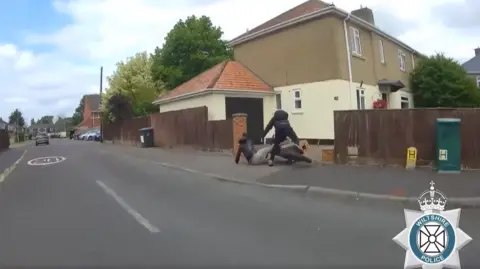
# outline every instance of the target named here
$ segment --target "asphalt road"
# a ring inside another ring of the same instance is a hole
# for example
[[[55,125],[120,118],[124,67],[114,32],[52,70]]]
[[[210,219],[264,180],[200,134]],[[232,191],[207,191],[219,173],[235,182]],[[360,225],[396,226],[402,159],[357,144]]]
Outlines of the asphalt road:
[[[401,206],[360,204],[350,201],[319,200],[280,190],[226,183],[185,172],[159,166],[148,161],[116,155],[96,142],[68,141],[52,140],[49,146],[28,147],[24,159],[0,187],[0,266],[191,266],[197,268],[231,267],[250,268],[270,266],[290,268],[310,267],[314,268],[357,267],[402,268],[405,252],[391,240],[405,226]],[[480,233],[478,228],[479,211],[464,210],[460,225],[474,240],[460,252],[463,268],[477,268],[480,264],[477,257],[480,252]],[[40,166],[29,166],[26,161],[43,156],[64,156],[67,160],[55,164]]]
[[[12,149],[0,150],[0,173],[1,173],[15,163],[15,161],[19,159],[22,155],[24,152],[24,148],[10,148]]]

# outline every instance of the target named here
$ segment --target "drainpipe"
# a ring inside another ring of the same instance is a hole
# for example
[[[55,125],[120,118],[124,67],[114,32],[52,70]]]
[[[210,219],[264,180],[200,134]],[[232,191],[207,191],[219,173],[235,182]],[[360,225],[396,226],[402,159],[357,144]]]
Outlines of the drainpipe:
[[[348,65],[349,81],[349,109],[352,109],[352,72],[351,57],[351,53],[350,48],[348,31],[346,21],[350,18],[351,14],[349,13],[345,19],[343,21],[344,31],[345,37],[345,41],[347,56]]]
[[[414,69],[415,68],[414,55],[415,52],[413,50],[411,54],[412,65],[412,69]]]

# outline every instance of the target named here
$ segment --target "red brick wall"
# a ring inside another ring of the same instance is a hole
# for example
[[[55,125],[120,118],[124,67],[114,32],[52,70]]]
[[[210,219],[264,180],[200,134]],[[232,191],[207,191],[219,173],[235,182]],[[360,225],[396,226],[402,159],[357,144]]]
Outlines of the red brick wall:
[[[100,125],[100,118],[96,119],[93,119],[92,111],[88,102],[85,102],[85,104],[83,114],[83,121],[81,125],[82,126],[84,126],[88,128],[92,128],[99,127]]]

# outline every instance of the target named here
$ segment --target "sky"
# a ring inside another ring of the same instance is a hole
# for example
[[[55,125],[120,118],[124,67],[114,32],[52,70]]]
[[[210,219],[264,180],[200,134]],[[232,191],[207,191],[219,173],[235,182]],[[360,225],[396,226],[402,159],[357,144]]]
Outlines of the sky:
[[[44,115],[71,116],[84,94],[100,92],[100,66],[104,66],[104,76],[111,74],[117,62],[142,51],[151,51],[157,46],[161,46],[167,33],[179,19],[183,19],[192,14],[209,16],[214,24],[222,27],[225,39],[229,40],[289,9],[305,1],[302,0],[177,0],[173,1],[155,0],[17,0],[0,2],[0,117],[6,120],[11,112],[17,108],[21,110],[27,121]],[[373,9],[376,25],[424,54],[442,52],[462,63],[474,56],[474,49],[480,45],[480,1],[466,0],[414,0],[392,1],[368,0],[326,0],[334,3],[336,7],[349,11],[365,6]]]

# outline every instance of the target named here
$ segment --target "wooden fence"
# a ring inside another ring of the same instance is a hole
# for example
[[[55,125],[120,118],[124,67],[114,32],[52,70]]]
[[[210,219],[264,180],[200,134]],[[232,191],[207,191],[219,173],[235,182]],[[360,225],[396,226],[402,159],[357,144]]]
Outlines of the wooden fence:
[[[138,145],[140,141],[139,129],[152,126],[154,134],[154,146],[165,147],[189,146],[204,149],[231,149],[233,145],[233,132],[231,119],[214,121],[208,121],[208,107],[198,107],[194,108],[162,113],[156,113],[148,116],[131,119],[120,122],[104,124],[103,131],[105,140],[109,140],[115,143]]]
[[[8,149],[10,145],[10,140],[9,135],[7,130],[0,130],[0,151],[6,149]]]
[[[118,122],[112,123],[108,123],[103,125],[103,136],[104,140],[113,141],[111,142],[122,144],[128,144],[136,146],[140,144],[140,134],[139,129],[147,127],[150,127],[150,116],[144,116]]]
[[[208,107],[200,107],[175,111],[152,114],[151,119],[152,127],[154,130],[155,145],[162,147],[189,146],[205,149],[231,149],[233,144],[233,132],[231,119],[214,121],[208,121]]]
[[[404,165],[406,157],[406,149],[412,146],[418,149],[418,165],[431,165],[436,158],[436,118],[461,118],[461,155],[464,168],[480,168],[480,109],[402,109],[400,110],[370,110],[334,111],[335,147],[335,162],[340,163],[354,162],[367,164]],[[356,155],[353,159],[351,155]]]

